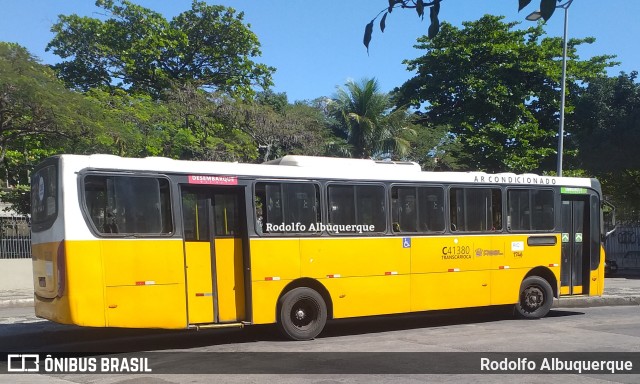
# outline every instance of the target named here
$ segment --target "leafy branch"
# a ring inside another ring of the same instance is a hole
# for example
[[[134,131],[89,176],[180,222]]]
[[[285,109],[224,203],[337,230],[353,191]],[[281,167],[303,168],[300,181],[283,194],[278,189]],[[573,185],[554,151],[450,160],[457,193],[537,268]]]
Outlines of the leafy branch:
[[[430,1],[418,0],[388,0],[388,6],[382,10],[366,25],[363,39],[363,43],[368,51],[373,32],[375,21],[380,17],[379,27],[382,33],[385,31],[387,16],[395,9],[414,9],[421,20],[424,20],[425,9],[429,8],[429,15],[430,23],[427,35],[429,39],[434,38],[438,33],[440,29],[440,21],[438,17],[440,10],[440,3],[444,0],[434,0]],[[552,16],[556,8],[565,6],[565,4],[569,4],[574,0],[540,0],[540,11],[542,18],[546,21]],[[529,5],[532,0],[518,0],[518,11],[520,11]],[[557,4],[564,2],[564,4]]]

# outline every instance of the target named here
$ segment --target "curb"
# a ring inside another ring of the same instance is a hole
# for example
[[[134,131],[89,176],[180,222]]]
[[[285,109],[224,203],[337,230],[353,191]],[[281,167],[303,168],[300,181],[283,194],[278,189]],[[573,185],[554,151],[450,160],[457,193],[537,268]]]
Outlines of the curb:
[[[640,306],[640,296],[601,296],[599,297],[570,297],[559,299],[554,299],[553,308],[582,308],[608,306]]]

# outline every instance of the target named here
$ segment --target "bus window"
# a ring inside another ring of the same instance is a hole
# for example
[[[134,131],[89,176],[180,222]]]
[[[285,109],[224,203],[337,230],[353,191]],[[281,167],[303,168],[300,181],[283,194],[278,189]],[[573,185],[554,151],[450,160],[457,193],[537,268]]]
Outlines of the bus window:
[[[31,212],[32,216],[33,230],[37,231],[45,229],[52,224],[57,215],[57,168],[54,164],[38,170],[32,177],[31,194]]]
[[[510,189],[507,194],[508,226],[509,230],[518,231],[522,230],[529,231],[549,231],[554,229],[554,196],[552,190],[518,189]]]
[[[328,187],[329,203],[329,224],[355,224],[356,220],[355,215],[354,192],[355,187],[348,185],[332,185]]]
[[[418,188],[419,214],[419,232],[440,232],[444,231],[445,224],[444,213],[444,192],[443,188],[437,187],[427,187],[423,188]]]
[[[364,225],[373,226],[375,232],[384,232],[386,229],[386,219],[384,187],[380,186],[356,186],[357,221],[357,224]]]
[[[161,179],[146,177],[120,176],[87,175],[84,180],[84,190],[86,210],[96,231],[102,234],[170,234],[173,230],[169,190],[169,182],[165,179]]]
[[[451,227],[452,231],[478,232],[481,231],[497,231],[502,229],[502,221],[501,212],[502,206],[500,189],[488,188],[451,188],[450,195],[450,207]]]
[[[214,227],[216,236],[236,236],[240,234],[240,222],[238,208],[238,198],[236,193],[214,193],[214,218],[215,222]]]
[[[329,224],[341,226],[338,232],[384,232],[386,228],[385,192],[383,186],[379,185],[336,185],[328,185],[329,207]],[[367,228],[361,231],[357,226],[366,226]]]
[[[392,187],[392,211],[393,231],[403,233],[420,232],[440,232],[444,230],[444,193],[442,188],[436,187],[418,187],[402,186],[402,187]]]
[[[183,193],[182,202],[184,235],[186,241],[194,241],[209,242],[210,240],[208,214],[209,216],[208,204],[208,200],[195,193]]]
[[[255,198],[256,230],[264,234],[283,233],[310,233],[317,232],[313,229],[315,224],[320,223],[319,196],[319,189],[316,184],[308,183],[268,183],[258,182],[255,189]]]

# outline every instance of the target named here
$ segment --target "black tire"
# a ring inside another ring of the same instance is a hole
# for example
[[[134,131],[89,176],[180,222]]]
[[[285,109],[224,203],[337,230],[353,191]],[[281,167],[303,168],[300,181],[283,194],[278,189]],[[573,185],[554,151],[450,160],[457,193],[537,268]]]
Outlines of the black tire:
[[[549,312],[553,303],[553,292],[551,287],[545,279],[537,276],[531,276],[524,279],[520,287],[519,300],[515,307],[518,316],[527,319],[537,319],[546,316]]]
[[[323,329],[326,323],[327,317],[327,307],[321,295],[314,290],[306,287],[299,287],[293,289],[285,294],[279,299],[278,306],[278,326],[283,335],[288,338],[294,340],[310,340],[316,337]]]

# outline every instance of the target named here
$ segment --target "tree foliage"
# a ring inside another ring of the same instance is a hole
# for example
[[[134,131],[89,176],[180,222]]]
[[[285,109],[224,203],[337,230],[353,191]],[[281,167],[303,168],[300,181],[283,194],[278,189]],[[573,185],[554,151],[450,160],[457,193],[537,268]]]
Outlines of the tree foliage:
[[[576,102],[575,112],[567,125],[567,130],[571,132],[571,140],[578,148],[581,154],[579,166],[597,172],[610,172],[622,169],[640,169],[640,159],[637,155],[637,151],[640,146],[640,85],[636,82],[638,73],[634,71],[630,74],[621,73],[618,77],[603,77],[592,81],[581,93]],[[604,155],[608,161],[601,161]]]
[[[389,95],[380,91],[377,79],[363,79],[359,82],[349,81],[343,87],[338,89],[336,96],[330,105],[332,114],[337,124],[334,131],[350,145],[353,157],[360,158],[373,158],[382,157],[403,158],[409,153],[410,139],[415,133],[410,127],[409,116],[404,109],[392,110],[393,105]]]
[[[89,136],[103,129],[101,111],[95,104],[82,95],[65,88],[63,84],[48,67],[43,65],[24,48],[16,44],[0,43],[0,162],[4,167],[9,176],[8,180],[10,184],[26,183],[27,169],[43,158],[58,151],[66,145],[85,143]]]
[[[636,222],[640,221],[640,159],[637,155],[637,151],[640,146],[640,84],[636,83],[638,75],[635,71],[629,74],[623,73],[616,77],[607,77],[594,80],[581,93],[576,102],[575,112],[568,121],[567,128],[570,133],[571,144],[578,148],[579,153],[577,166],[584,168],[601,179],[605,193],[611,196],[614,204],[618,208],[620,219]]]
[[[221,104],[216,112],[225,125],[241,132],[249,136],[258,154],[257,160],[261,162],[274,159],[289,154],[312,155],[324,155],[326,146],[325,132],[327,130],[324,119],[320,111],[304,103],[288,104],[286,94],[269,92],[258,94],[255,101],[249,102],[240,101],[232,103]]]
[[[379,26],[382,33],[385,29],[387,16],[395,9],[411,9],[415,11],[420,19],[424,19],[426,9],[429,9],[429,16],[430,22],[427,35],[430,38],[434,38],[438,33],[440,29],[440,22],[439,18],[440,6],[443,0],[388,0],[388,6],[377,14],[365,27],[365,31],[363,39],[363,43],[368,50],[374,28],[375,21],[380,17]],[[558,7],[566,4],[568,6],[574,0],[540,0],[540,9],[542,18],[546,21],[550,18]],[[532,0],[518,0],[518,11],[520,11],[529,5]]]
[[[435,38],[421,37],[415,47],[427,52],[417,59],[404,61],[410,71],[417,74],[394,92],[398,105],[410,104],[419,109],[425,124],[449,127],[459,145],[454,156],[464,168],[478,170],[527,172],[544,170],[545,160],[550,164],[556,148],[561,74],[562,40],[558,38],[544,38],[544,32],[541,25],[522,30],[513,28],[519,23],[504,23],[501,17],[487,15],[477,21],[463,23],[462,30],[444,22],[440,32]],[[611,56],[596,56],[588,60],[579,60],[575,47],[595,40],[588,39],[571,39],[568,43],[568,65],[567,80],[569,88],[575,88],[603,75],[606,67],[612,65]],[[572,104],[569,98],[566,109],[571,112]]]
[[[54,67],[61,77],[71,87],[85,91],[95,87],[120,88],[132,93],[145,93],[157,98],[173,86],[187,83],[239,96],[252,96],[254,86],[267,87],[272,84],[271,75],[275,68],[254,62],[254,58],[261,55],[258,38],[243,21],[243,12],[236,13],[234,9],[193,1],[191,9],[182,13],[170,20],[165,19],[161,14],[126,0],[97,0],[95,5],[107,11],[106,20],[75,15],[61,15],[52,30],[56,35],[46,48],[65,60]]]

